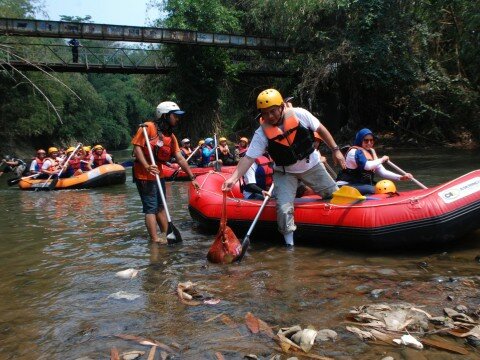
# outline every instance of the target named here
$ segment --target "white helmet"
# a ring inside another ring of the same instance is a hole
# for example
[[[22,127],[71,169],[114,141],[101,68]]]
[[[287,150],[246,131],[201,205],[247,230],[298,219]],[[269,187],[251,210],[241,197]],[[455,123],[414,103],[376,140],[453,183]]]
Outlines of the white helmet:
[[[182,145],[186,143],[190,143],[190,139],[186,138],[185,138],[181,140],[181,143]]]
[[[164,114],[174,113],[178,115],[182,115],[186,113],[179,108],[179,107],[176,103],[169,101],[164,101],[166,102],[162,102],[157,106],[156,111],[156,115],[157,119],[161,117]]]

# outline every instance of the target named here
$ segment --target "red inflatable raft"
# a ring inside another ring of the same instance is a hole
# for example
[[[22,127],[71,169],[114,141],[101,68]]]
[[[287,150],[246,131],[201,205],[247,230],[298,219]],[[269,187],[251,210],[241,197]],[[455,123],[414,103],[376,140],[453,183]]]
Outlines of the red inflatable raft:
[[[476,170],[444,184],[424,190],[415,190],[403,192],[398,196],[390,197],[372,196],[365,201],[344,205],[336,205],[327,200],[322,200],[318,197],[308,197],[295,200],[295,220],[297,227],[295,237],[317,242],[343,242],[347,244],[370,245],[377,247],[385,247],[405,245],[421,245],[452,241],[480,228],[480,170]],[[214,230],[218,229],[222,202],[221,185],[229,174],[211,173],[197,178],[201,188],[198,192],[190,185],[189,194],[189,210],[192,217],[206,227]],[[255,216],[261,204],[260,200],[250,200],[242,199],[238,183],[229,195],[227,206],[227,218],[231,227],[238,231],[237,236],[244,236],[246,230]],[[269,236],[277,232],[275,201],[273,198],[266,206],[254,232],[268,231]]]
[[[180,168],[178,164],[172,164],[172,166],[162,165],[162,170],[165,175],[166,181],[171,181],[176,170]],[[191,167],[192,172],[196,176],[204,175],[214,170],[214,167]],[[176,181],[185,181],[190,180],[188,176],[181,168],[175,178]],[[232,174],[236,167],[236,166],[221,166],[221,172]]]

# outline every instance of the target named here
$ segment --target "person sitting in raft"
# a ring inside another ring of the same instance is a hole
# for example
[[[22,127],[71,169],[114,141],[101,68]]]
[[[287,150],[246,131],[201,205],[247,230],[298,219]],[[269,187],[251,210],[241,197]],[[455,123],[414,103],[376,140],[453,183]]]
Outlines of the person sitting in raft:
[[[238,164],[238,162],[246,153],[248,149],[248,145],[249,141],[248,138],[244,137],[240,138],[239,142],[236,146],[235,153],[235,160]]]
[[[214,166],[216,161],[215,154],[214,142],[213,138],[206,138],[202,150],[202,158],[201,167],[209,167]],[[219,163],[222,164],[221,160],[219,160]]]
[[[55,147],[49,147],[47,153],[48,153],[48,157],[44,160],[41,170],[41,175],[37,178],[47,178],[53,175],[54,175],[58,174],[61,169],[61,164],[63,160],[63,159],[58,156],[59,153],[57,148]]]
[[[374,175],[377,174],[383,178],[396,181],[406,181],[411,180],[412,175],[408,173],[405,175],[400,175],[385,169],[382,164],[388,161],[390,157],[386,156],[378,158],[374,148],[374,135],[369,129],[365,128],[357,132],[353,146],[347,151],[346,158],[346,164],[347,168],[339,172],[336,180],[338,186],[348,185],[358,189],[362,195],[375,194],[375,186]]]
[[[92,169],[89,161],[85,160],[85,153],[83,149],[84,148],[80,148],[72,158],[70,159],[68,165],[67,163],[66,177],[76,176],[81,174]],[[69,147],[66,152],[68,158],[75,149],[74,147]]]
[[[43,149],[38,149],[36,155],[36,156],[32,161],[29,169],[30,175],[41,173],[41,171],[43,164],[47,157],[46,151]]]
[[[186,159],[191,155],[193,150],[192,151],[190,139],[186,138],[185,138],[181,140],[181,145],[180,149],[182,156]],[[188,162],[189,165],[191,165],[195,164],[195,162],[192,155],[192,157]]]
[[[84,152],[84,158],[83,160],[90,162],[92,162],[91,161],[93,157],[91,149],[91,146],[83,146],[82,148]]]
[[[274,162],[266,152],[264,155],[257,158],[247,171],[242,178],[243,182],[241,185],[242,192],[245,199],[262,200],[264,199],[273,181],[273,170]]]
[[[107,164],[113,164],[113,160],[111,155],[107,153],[106,149],[101,145],[99,144],[93,147],[93,151],[92,158],[91,166],[92,168],[96,168],[102,165]]]
[[[235,158],[233,154],[231,153],[227,143],[227,139],[224,137],[220,137],[219,139],[219,143],[217,151],[218,151],[218,159],[222,161],[223,165],[234,165],[235,163]]]
[[[202,162],[202,152],[204,145],[205,141],[203,139],[198,141],[198,146],[200,147],[194,155],[191,160],[193,160],[193,164],[199,167],[201,166]]]
[[[26,168],[26,164],[23,160],[15,158],[14,156],[6,155],[5,156],[0,163],[0,176],[4,175],[3,174],[3,173],[14,172],[16,176],[21,177]]]

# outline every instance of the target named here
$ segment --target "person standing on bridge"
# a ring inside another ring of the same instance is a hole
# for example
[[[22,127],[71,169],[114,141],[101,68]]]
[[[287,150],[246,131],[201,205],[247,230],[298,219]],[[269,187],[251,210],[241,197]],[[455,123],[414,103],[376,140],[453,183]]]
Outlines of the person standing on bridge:
[[[78,48],[82,46],[77,38],[73,38],[67,42],[70,47],[72,47],[72,62],[74,63],[78,63]]]

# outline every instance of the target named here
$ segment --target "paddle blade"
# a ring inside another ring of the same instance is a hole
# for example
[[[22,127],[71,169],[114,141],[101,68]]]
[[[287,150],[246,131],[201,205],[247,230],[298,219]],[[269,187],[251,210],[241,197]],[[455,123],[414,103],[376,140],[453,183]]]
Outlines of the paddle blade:
[[[56,186],[59,180],[58,176],[57,178],[56,176],[47,187],[46,185],[46,190],[51,190],[55,189]]]
[[[339,190],[335,191],[332,195],[333,197],[330,201],[332,204],[343,205],[354,203],[360,201],[366,200],[366,197],[362,195],[357,189],[349,186],[343,185]]]
[[[183,240],[179,231],[173,224],[172,222],[168,223],[167,234],[167,236],[166,236],[168,244],[171,245],[182,242]]]
[[[240,263],[245,255],[250,244],[250,238],[248,234],[244,237],[244,238],[241,245],[242,247],[240,255],[238,256],[237,261],[238,262]]]
[[[12,186],[20,182],[21,178],[19,177],[17,178],[15,178],[7,180],[7,182],[8,186]]]

